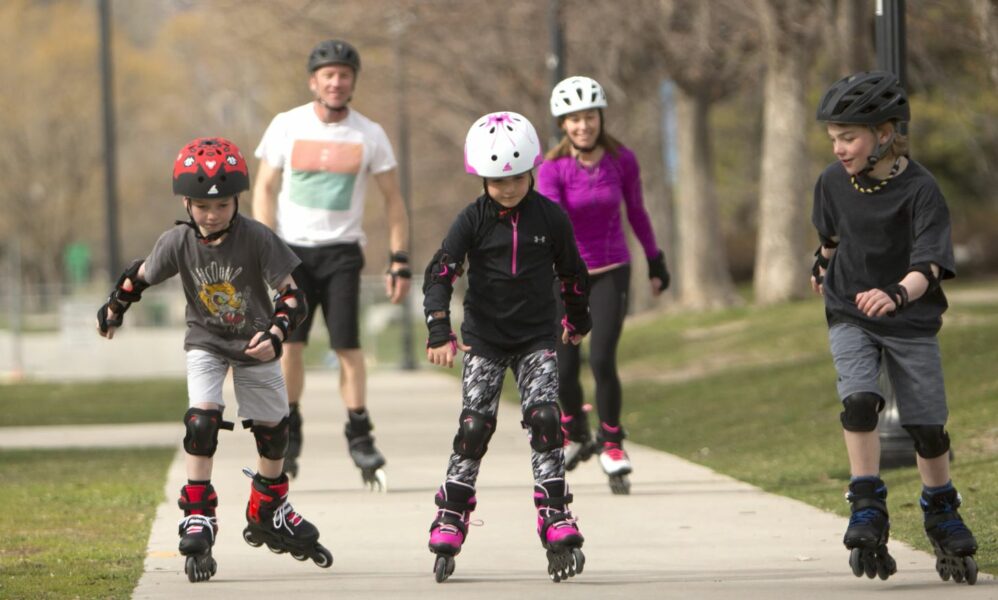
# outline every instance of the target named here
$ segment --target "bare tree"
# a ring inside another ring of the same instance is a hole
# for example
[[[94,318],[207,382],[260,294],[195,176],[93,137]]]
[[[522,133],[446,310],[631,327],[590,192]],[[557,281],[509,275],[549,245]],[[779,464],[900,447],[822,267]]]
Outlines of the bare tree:
[[[759,220],[754,277],[755,300],[766,305],[807,295],[805,238],[809,188],[806,146],[807,128],[814,126],[806,101],[805,86],[814,43],[821,34],[820,26],[826,19],[826,8],[819,2],[798,2],[794,0],[755,0],[754,4],[761,26],[766,67]]]
[[[834,27],[828,30],[834,34],[834,42],[829,44],[836,58],[837,76],[841,76],[870,69],[874,55],[871,36],[873,12],[867,0],[834,0]],[[823,8],[817,10],[824,12]]]
[[[993,86],[998,86],[998,20],[995,0],[971,0],[971,4],[979,38],[987,63],[989,77]]]

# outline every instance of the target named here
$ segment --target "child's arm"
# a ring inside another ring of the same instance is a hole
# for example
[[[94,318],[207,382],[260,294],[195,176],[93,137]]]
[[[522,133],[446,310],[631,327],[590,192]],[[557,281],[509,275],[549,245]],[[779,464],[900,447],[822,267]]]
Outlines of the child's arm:
[[[119,278],[106,303],[100,307],[97,313],[97,327],[99,335],[108,339],[113,339],[115,330],[123,324],[123,317],[132,303],[140,301],[142,292],[151,285],[145,281],[145,261],[140,259],[132,262]]]
[[[555,271],[561,283],[561,295],[565,310],[565,316],[562,320],[563,329],[562,338],[563,342],[578,345],[592,327],[589,303],[589,273],[579,254],[571,223],[564,211],[558,210],[559,218],[555,221],[557,230],[553,238],[555,242]]]
[[[279,290],[274,300],[275,304],[274,315],[267,330],[258,331],[250,341],[245,351],[247,355],[263,362],[272,360],[281,356],[283,344],[289,334],[304,321],[308,313],[307,304],[304,293],[298,289],[292,277],[289,273],[279,284]]]
[[[458,218],[452,226],[440,249],[436,252],[427,267],[424,276],[424,310],[428,329],[427,356],[432,364],[451,367],[458,349],[467,352],[472,348],[459,342],[452,330],[449,309],[454,283],[463,272],[464,259],[473,239],[473,229],[466,209]]]

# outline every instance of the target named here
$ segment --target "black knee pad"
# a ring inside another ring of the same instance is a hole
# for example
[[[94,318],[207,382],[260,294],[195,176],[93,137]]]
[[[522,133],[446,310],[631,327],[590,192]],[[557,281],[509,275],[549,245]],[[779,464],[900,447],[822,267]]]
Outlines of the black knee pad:
[[[950,448],[950,439],[943,425],[903,425],[903,427],[913,439],[916,453],[923,458],[928,459],[932,459],[937,458],[949,452]]]
[[[285,458],[289,444],[290,418],[285,416],[279,423],[271,427],[256,424],[251,420],[244,421],[243,426],[250,429],[254,435],[259,455],[270,460],[277,460]]]
[[[557,403],[550,403],[533,406],[529,408],[522,423],[523,427],[530,430],[530,442],[533,449],[539,452],[543,452],[562,447],[564,442],[563,431],[561,427],[561,414]]]
[[[871,432],[876,429],[878,422],[878,414],[884,408],[885,402],[881,396],[867,392],[859,392],[846,397],[843,401],[844,409],[840,415],[841,424],[845,430],[855,432]]]
[[[192,455],[212,457],[217,447],[217,438],[219,429],[233,430],[233,423],[222,420],[222,412],[218,410],[210,410],[191,408],[185,413],[184,420],[186,428],[186,433],[183,443],[185,451]]]
[[[489,440],[495,431],[496,421],[495,417],[489,416],[466,408],[460,415],[458,432],[454,439],[453,448],[455,453],[470,459],[480,459],[486,453]]]

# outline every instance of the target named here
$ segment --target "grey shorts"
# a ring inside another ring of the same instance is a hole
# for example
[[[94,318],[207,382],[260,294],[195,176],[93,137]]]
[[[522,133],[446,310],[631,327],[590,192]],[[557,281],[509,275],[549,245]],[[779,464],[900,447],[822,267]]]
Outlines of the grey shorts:
[[[263,422],[278,422],[289,415],[288,397],[279,361],[248,365],[230,363],[228,359],[200,349],[192,349],[186,353],[189,405],[194,406],[203,403],[215,403],[224,408],[225,404],[222,392],[224,381],[231,366],[233,374],[233,381],[238,409],[237,414],[239,418]]]
[[[830,346],[837,374],[837,388],[840,400],[860,391],[886,396],[879,383],[882,360],[896,397],[901,425],[945,425],[948,416],[939,343],[935,336],[910,338],[880,336],[855,325],[839,323],[829,329]]]

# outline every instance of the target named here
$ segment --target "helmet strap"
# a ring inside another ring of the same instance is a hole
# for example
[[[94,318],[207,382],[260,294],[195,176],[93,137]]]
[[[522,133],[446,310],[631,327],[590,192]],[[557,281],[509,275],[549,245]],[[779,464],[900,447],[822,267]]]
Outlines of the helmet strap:
[[[199,227],[195,221],[192,214],[190,204],[190,198],[186,198],[185,201],[187,212],[190,218],[186,221],[176,220],[174,225],[186,225],[191,227],[197,240],[201,243],[206,245],[212,243],[228,233],[231,229],[238,215],[238,195],[234,196],[235,204],[235,210],[233,216],[227,226],[221,230],[210,234],[206,236],[202,234]]]
[[[888,152],[891,149],[896,133],[892,130],[890,137],[884,144],[879,143],[879,134],[875,126],[869,124],[870,132],[874,134],[875,144],[872,154],[867,157],[867,166],[858,174],[864,174],[873,169],[876,165]]]

